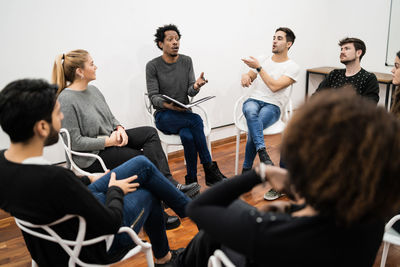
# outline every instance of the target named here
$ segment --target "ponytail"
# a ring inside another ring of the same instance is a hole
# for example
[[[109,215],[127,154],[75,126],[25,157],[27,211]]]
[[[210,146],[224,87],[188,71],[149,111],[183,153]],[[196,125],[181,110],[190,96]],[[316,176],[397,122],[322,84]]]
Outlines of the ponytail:
[[[61,54],[56,57],[53,68],[52,77],[52,83],[58,84],[58,88],[57,95],[58,95],[71,83],[75,80],[76,72],[76,68],[84,68],[84,63],[87,61],[89,53],[86,50],[80,49],[74,50],[65,54]]]
[[[65,77],[63,64],[64,58],[65,57],[64,54],[61,54],[57,56],[54,63],[52,74],[52,83],[58,85],[57,95],[59,95],[60,94],[62,90],[66,88],[66,82]]]

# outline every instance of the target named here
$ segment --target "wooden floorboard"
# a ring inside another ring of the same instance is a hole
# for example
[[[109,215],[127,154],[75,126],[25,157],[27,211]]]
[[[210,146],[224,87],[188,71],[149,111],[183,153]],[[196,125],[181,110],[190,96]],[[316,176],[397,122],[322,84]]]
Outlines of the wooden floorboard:
[[[30,266],[31,259],[27,250],[20,231],[15,224],[14,220],[8,214],[0,210],[0,266],[16,266],[14,267]],[[213,159],[217,161],[221,171],[227,176],[231,178],[234,174],[235,148],[235,139],[231,138],[222,143],[213,143],[213,147],[212,151]],[[197,228],[190,219],[185,218],[177,229],[167,231],[167,233],[171,249],[175,249],[186,246],[192,238],[198,232]],[[178,157],[176,153],[169,161],[171,171],[175,179],[183,184],[186,173],[186,169],[182,154]],[[244,200],[253,205],[258,206],[265,204],[263,197],[264,192],[269,189],[268,184],[265,188],[261,185],[256,187],[248,193],[241,196]],[[275,164],[278,164],[280,155],[279,150],[281,139],[281,135],[275,135],[266,137],[267,150]],[[400,267],[400,247],[395,246],[391,246],[389,252],[386,267]],[[136,266],[146,266],[144,255],[138,255],[132,259],[113,265],[121,267]],[[198,171],[198,179],[203,191],[207,189],[205,185],[203,168],[199,162]],[[239,172],[240,172],[244,157],[245,139],[241,140],[239,159]],[[374,267],[379,266],[382,246],[375,261]],[[141,231],[140,236],[145,239],[148,239],[145,234]],[[167,213],[174,214],[168,208]]]

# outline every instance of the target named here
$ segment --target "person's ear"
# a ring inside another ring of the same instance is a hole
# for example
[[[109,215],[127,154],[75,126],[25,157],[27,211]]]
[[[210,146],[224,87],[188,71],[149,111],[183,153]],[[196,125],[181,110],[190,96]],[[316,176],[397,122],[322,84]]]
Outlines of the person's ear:
[[[75,78],[78,78],[82,79],[84,78],[83,69],[79,68],[77,68],[75,72]]]
[[[358,50],[356,50],[356,54],[359,59],[362,53],[362,50],[360,49]]]
[[[49,123],[44,120],[39,120],[41,121],[36,122],[34,126],[34,134],[41,138],[47,138],[48,134],[49,136],[50,128]]]
[[[163,49],[163,42],[159,41],[158,44],[158,45],[161,49],[162,51]]]
[[[287,47],[288,49],[292,46],[293,42],[287,42]]]

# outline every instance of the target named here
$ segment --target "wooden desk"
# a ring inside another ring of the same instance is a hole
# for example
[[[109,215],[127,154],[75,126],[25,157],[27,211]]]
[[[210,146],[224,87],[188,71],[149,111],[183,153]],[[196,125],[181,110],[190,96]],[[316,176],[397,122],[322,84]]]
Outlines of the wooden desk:
[[[390,74],[376,72],[372,72],[376,75],[378,82],[378,83],[385,84],[386,86],[385,106],[386,108],[388,106],[389,94],[391,98],[395,88],[395,85],[392,84],[392,75]],[[309,81],[309,75],[312,74],[322,75],[325,77],[333,70],[339,68],[331,67],[320,67],[316,68],[308,69],[306,71],[306,86],[305,95],[305,99],[306,101],[308,97]]]

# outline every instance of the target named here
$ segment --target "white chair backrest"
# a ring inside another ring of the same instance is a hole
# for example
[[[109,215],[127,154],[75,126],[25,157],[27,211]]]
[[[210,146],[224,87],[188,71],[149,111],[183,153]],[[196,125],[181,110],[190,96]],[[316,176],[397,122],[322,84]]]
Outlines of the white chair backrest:
[[[224,252],[218,249],[216,250],[215,250],[213,255],[210,256],[208,263],[208,267],[223,267],[221,266],[230,267],[235,267],[235,266],[230,260],[224,253]],[[221,264],[222,262],[223,264],[223,265]]]
[[[146,110],[146,115],[150,123],[150,125],[154,127],[155,123],[154,121],[154,117],[153,115],[154,111],[153,106],[148,96],[148,93],[145,92],[143,95],[143,98]]]
[[[152,127],[156,128],[161,141],[163,146],[163,149],[168,160],[168,145],[182,145],[179,135],[172,135],[164,134],[163,132],[159,131],[156,127],[153,114],[154,112],[153,106],[146,92],[143,94],[146,111],[147,117],[149,122]],[[207,112],[204,108],[199,105],[192,107],[193,110],[199,111],[196,113],[201,116],[204,126],[204,133],[206,137],[210,154],[212,154],[211,147],[211,142],[209,137],[211,132],[211,126],[209,121]],[[193,98],[190,99],[193,101]]]
[[[93,175],[92,173],[87,172],[83,170],[75,163],[73,159],[73,155],[85,157],[90,157],[94,158],[99,161],[105,173],[106,170],[107,172],[107,168],[103,161],[101,157],[95,154],[89,153],[77,152],[72,150],[71,147],[71,142],[70,135],[67,129],[61,127],[60,132],[60,138],[62,141],[65,152],[67,156],[67,160],[70,165],[70,170],[75,170],[81,174],[86,176]]]
[[[86,231],[86,222],[83,217],[76,215],[66,215],[64,217],[49,224],[42,225],[38,225],[16,218],[15,219],[16,223],[21,230],[33,236],[59,244],[62,248],[70,257],[68,264],[68,266],[74,266],[77,264],[84,267],[103,266],[110,266],[108,265],[90,264],[83,262],[78,258],[82,247],[105,241],[107,250],[111,247],[112,242],[114,238],[114,235],[105,235],[94,238],[88,240],[84,240]],[[132,229],[128,227],[121,227],[119,231],[128,233],[137,245],[136,247],[127,253],[123,259],[131,257],[141,251],[145,252],[148,262],[148,266],[153,266],[153,261],[151,248],[151,244],[142,242],[140,239]],[[77,234],[75,240],[66,240],[60,237],[51,227],[74,218],[79,219],[79,225]],[[38,229],[43,229],[46,233],[38,231]],[[151,262],[149,262],[150,257]]]
[[[392,228],[395,223],[399,221],[400,221],[400,214],[399,214],[390,219],[388,223],[386,224],[385,228],[385,232],[383,237],[383,241],[384,245],[382,252],[381,262],[380,266],[383,267],[385,266],[388,253],[390,244],[400,246],[400,234],[396,230]]]

